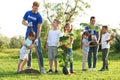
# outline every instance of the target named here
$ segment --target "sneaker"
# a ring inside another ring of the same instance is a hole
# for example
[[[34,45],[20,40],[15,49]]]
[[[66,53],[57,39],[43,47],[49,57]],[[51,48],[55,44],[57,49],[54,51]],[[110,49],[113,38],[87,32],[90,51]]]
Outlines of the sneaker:
[[[82,71],[87,71],[87,69],[82,69]]]
[[[52,69],[51,69],[47,72],[51,74],[53,72]]]
[[[29,66],[25,69],[33,69],[31,68],[33,67]]]
[[[88,71],[91,71],[92,69],[93,68],[89,68]]]
[[[46,74],[46,72],[44,68],[41,68],[41,72],[42,74]]]
[[[93,71],[96,71],[96,68],[93,68]]]
[[[69,72],[72,74],[76,74],[76,72],[74,71]]]
[[[102,68],[99,70],[97,71],[106,71],[106,69]]]
[[[55,73],[58,73],[58,70],[55,70]]]

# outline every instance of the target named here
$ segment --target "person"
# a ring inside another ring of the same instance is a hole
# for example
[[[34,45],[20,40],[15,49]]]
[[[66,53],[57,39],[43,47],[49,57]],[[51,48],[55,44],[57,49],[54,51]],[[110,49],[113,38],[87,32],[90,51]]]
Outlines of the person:
[[[57,61],[58,49],[57,48],[59,43],[59,39],[61,36],[61,31],[59,30],[59,26],[61,22],[59,20],[55,19],[54,20],[52,24],[53,28],[49,31],[48,36],[46,47],[46,48],[48,51],[49,64],[50,68],[48,72],[48,73],[52,73],[53,72],[52,65],[53,67],[53,62],[54,60],[55,69],[55,73],[58,73],[58,59]]]
[[[109,44],[111,40],[115,39],[114,38],[114,36],[109,33],[108,32],[108,26],[102,26],[102,35],[101,42],[102,46],[101,44],[102,50],[102,57],[103,65],[101,69],[98,71],[104,71],[109,70],[108,65],[108,57],[110,46],[110,44]]]
[[[86,71],[87,70],[86,65],[87,58],[88,56],[89,48],[89,44],[90,42],[88,40],[89,34],[86,30],[84,33],[83,31],[82,38],[82,71]]]
[[[35,47],[35,44],[33,44],[33,40],[35,39],[35,34],[32,32],[30,32],[27,39],[26,39],[25,43],[20,50],[20,59],[18,63],[17,73],[18,72],[24,70],[24,67],[28,60],[28,53],[29,53],[31,48]]]
[[[35,42],[38,44],[36,48],[38,55],[38,61],[39,59],[38,63],[39,61],[40,72],[42,73],[46,73],[44,68],[44,64],[42,52],[41,44],[40,37],[42,26],[42,17],[38,11],[40,5],[39,2],[35,2],[37,1],[33,2],[32,9],[32,10],[27,11],[24,16],[22,22],[23,25],[26,26],[27,26],[26,35],[26,39],[28,36],[29,32],[33,31],[34,32],[36,33],[36,37]],[[27,63],[28,68],[31,68],[31,62],[32,56],[32,52],[30,49],[30,52],[28,56],[28,65]]]
[[[90,46],[88,54],[88,67],[90,72],[92,70],[92,66],[94,71],[95,70],[96,70],[97,56],[99,45],[93,46],[92,45],[93,44],[89,44],[92,46]],[[90,19],[90,25],[86,26],[85,29],[85,30],[89,32],[90,36],[89,35],[88,40],[91,41],[92,40],[92,36],[95,36],[97,39],[97,43],[99,43],[100,39],[100,28],[99,27],[95,25],[95,21],[96,21],[94,16],[93,15]],[[93,53],[93,67],[92,65],[92,52]]]
[[[62,36],[66,37],[65,41],[61,42],[60,42],[64,49],[63,59],[65,63],[65,67],[68,68],[68,61],[70,61],[70,73],[75,73],[74,69],[73,60],[73,55],[72,46],[74,39],[74,35],[72,31],[73,31],[73,29],[72,25],[68,22],[67,22],[64,27],[64,35]]]

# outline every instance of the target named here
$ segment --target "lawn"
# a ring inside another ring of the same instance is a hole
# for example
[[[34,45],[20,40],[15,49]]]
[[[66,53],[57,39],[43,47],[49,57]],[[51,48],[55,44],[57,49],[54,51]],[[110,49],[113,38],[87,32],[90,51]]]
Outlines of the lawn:
[[[81,54],[79,50],[78,51],[74,51],[74,67],[76,72],[77,72],[76,74],[64,75],[62,72],[62,67],[59,67],[59,73],[57,74],[28,74],[19,74],[15,73],[17,67],[17,63],[19,58],[19,49],[5,49],[1,51],[0,52],[0,80],[120,80],[120,57],[119,53],[110,52],[109,59],[109,67],[110,69],[111,70],[102,72],[98,71],[87,71],[85,72],[81,71]],[[35,52],[33,55],[32,66],[34,69],[38,69],[38,65],[37,60]],[[100,69],[102,65],[101,57],[101,53],[100,51],[98,57],[97,70],[99,70]],[[46,58],[44,58],[45,70],[47,71],[49,70],[48,59]]]

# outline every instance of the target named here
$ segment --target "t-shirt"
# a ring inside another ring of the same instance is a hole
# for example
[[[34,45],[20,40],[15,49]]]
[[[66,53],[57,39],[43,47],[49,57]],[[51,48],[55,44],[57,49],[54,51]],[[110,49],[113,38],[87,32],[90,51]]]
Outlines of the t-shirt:
[[[28,37],[25,42],[25,44],[26,46],[25,46],[23,45],[20,51],[20,53],[24,53],[28,54],[30,51],[31,50],[26,47],[27,46],[31,46],[32,44],[32,42]]]
[[[105,41],[109,39],[110,39],[111,35],[110,33],[104,33],[106,34],[102,34],[101,42],[102,44],[102,49],[106,48],[110,48],[110,44]]]
[[[98,40],[98,33],[100,32],[100,28],[97,26],[94,27],[86,26],[85,29],[86,30],[90,33],[88,34],[91,34],[88,39],[90,42],[91,40],[91,35],[95,35]]]
[[[83,38],[82,41],[82,50],[86,52],[89,52],[89,45],[88,46],[84,46],[84,43],[88,43],[89,44],[88,39]]]
[[[48,34],[48,41],[47,39],[48,46],[58,46],[59,42],[59,38],[63,35],[62,34],[60,30],[50,30]]]
[[[40,24],[42,24],[42,17],[39,12],[35,13],[32,12],[32,10],[28,11],[27,11],[24,16],[23,19],[28,21],[28,23],[32,22],[34,32],[37,34],[37,29],[38,29],[37,25]],[[27,27],[26,33],[26,37],[28,37],[29,32],[31,31],[31,27]]]

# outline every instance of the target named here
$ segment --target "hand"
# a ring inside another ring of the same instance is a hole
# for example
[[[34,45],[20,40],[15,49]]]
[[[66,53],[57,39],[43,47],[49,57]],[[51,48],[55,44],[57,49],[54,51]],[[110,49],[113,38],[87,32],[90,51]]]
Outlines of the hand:
[[[37,47],[38,45],[38,39],[35,39],[35,43]]]
[[[107,44],[108,44],[110,40],[106,40]]]
[[[32,21],[31,23],[30,21],[28,24],[28,27],[32,27],[33,25]]]

